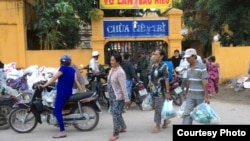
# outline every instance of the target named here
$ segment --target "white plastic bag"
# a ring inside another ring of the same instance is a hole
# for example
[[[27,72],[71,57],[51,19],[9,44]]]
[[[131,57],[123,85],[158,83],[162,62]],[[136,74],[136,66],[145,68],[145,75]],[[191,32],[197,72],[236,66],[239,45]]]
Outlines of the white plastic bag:
[[[43,105],[44,105],[54,108],[55,101],[56,95],[57,94],[56,89],[54,89],[50,91],[48,91],[45,89],[42,94],[42,98],[43,102],[42,100]]]
[[[163,119],[168,119],[172,118],[176,116],[176,112],[173,106],[173,100],[165,100],[161,113],[162,120]]]
[[[184,110],[186,105],[186,101],[184,101],[180,107],[177,112],[177,117],[179,118],[183,118]]]
[[[142,103],[142,107],[143,111],[148,110],[152,110],[153,109],[152,104],[152,97],[149,93],[145,98]]]
[[[194,109],[190,114],[191,117],[196,121],[200,123],[207,124],[218,124],[220,121],[220,117],[218,115],[210,105],[206,103],[202,103],[200,104],[194,108]]]

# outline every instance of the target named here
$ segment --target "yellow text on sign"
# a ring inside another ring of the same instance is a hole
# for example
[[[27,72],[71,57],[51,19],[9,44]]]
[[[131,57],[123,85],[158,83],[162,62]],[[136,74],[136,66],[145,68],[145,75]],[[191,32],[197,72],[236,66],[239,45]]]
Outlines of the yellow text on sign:
[[[172,7],[172,0],[100,0],[100,9],[137,9],[154,8],[158,8],[160,9]]]

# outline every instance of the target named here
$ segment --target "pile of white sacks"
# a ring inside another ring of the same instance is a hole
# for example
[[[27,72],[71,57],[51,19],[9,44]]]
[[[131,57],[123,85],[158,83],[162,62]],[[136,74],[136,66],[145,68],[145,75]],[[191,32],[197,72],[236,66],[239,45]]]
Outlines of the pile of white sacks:
[[[29,73],[32,75],[28,75],[27,78],[28,86],[29,86],[28,90],[32,90],[32,85],[37,82],[43,80],[49,80],[58,70],[58,68],[49,67],[43,66],[39,67],[38,65],[32,65],[24,69],[17,69],[16,66],[16,62],[10,62],[12,63],[5,64],[3,69],[2,70],[0,78],[1,80],[1,86],[7,85],[6,84],[5,80],[6,80],[10,78],[15,79],[22,77],[24,74]]]

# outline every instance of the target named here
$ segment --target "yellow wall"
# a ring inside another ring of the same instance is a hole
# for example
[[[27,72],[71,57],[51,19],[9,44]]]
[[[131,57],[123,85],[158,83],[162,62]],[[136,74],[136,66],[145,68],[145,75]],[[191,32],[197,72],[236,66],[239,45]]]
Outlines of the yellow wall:
[[[86,65],[88,64],[91,57],[92,50],[98,50],[101,55],[99,59],[100,64],[104,64],[104,46],[106,42],[121,40],[119,39],[104,39],[103,34],[102,24],[103,16],[103,11],[98,11],[101,17],[99,21],[93,21],[92,35],[92,45],[93,49],[86,49],[64,50],[50,50],[48,51],[44,50],[40,51],[26,50],[26,29],[24,19],[25,19],[24,8],[24,4],[23,0],[0,0],[0,60],[6,63],[13,62],[17,62],[17,67],[25,68],[31,65],[45,66],[52,67],[59,67],[59,58],[64,54],[70,54],[74,63],[78,66],[81,64]],[[217,61],[220,65],[221,81],[227,80],[238,76],[247,72],[247,69],[250,58],[250,47],[220,47],[220,42],[213,42],[212,54],[216,56]],[[168,56],[172,56],[175,49],[181,50],[181,44],[182,36],[180,35],[181,27],[181,19],[182,11],[174,8],[170,10],[166,18],[168,18],[169,22],[169,37],[161,37],[161,40],[165,40],[168,44]],[[133,40],[155,40],[159,38],[143,38],[137,39],[127,38],[122,40],[128,41]],[[122,19],[121,18],[114,18],[117,20]]]
[[[86,49],[64,50],[41,50],[43,51],[26,50],[26,37],[25,12],[24,14],[25,5],[23,0],[4,1],[0,0],[0,9],[8,9],[5,11],[1,11],[0,14],[0,59],[5,63],[16,62],[18,68],[24,68],[33,65],[44,66],[57,67],[59,64],[59,60],[60,56],[66,53],[71,55],[73,60],[76,65],[82,64],[87,65],[91,57],[91,53],[94,49],[100,52],[99,63],[104,65],[104,47],[107,42],[111,41],[115,41],[122,40],[117,38],[109,39],[104,39],[103,34],[103,12],[99,9],[100,20],[92,20],[92,49]],[[162,18],[169,19],[169,37],[145,38],[122,38],[123,41],[149,40],[165,40],[168,44],[168,56],[172,56],[175,49],[181,50],[181,44],[182,36],[180,35],[181,25],[181,21],[182,11],[174,8],[168,13],[167,17]],[[118,20],[123,19],[122,17],[112,18]],[[142,19],[140,16],[133,19]],[[158,18],[157,16],[152,19]]]
[[[18,65],[25,66],[25,52],[24,23],[24,5],[23,0],[0,0],[0,60],[5,63],[7,62],[18,61]]]
[[[87,50],[89,49],[80,50],[52,50],[46,51],[48,50],[38,51],[26,51],[26,62],[27,66],[32,65],[44,66],[51,67],[58,67],[60,58],[63,54],[69,54],[72,58],[73,63],[77,65],[78,67],[81,63],[82,64],[85,66],[88,64],[91,58],[91,54],[92,50],[91,49]],[[22,67],[24,66],[19,66]]]
[[[248,64],[250,60],[250,46],[246,46],[228,47],[222,47],[220,46],[220,42],[213,42],[212,44],[213,48],[212,49],[212,53],[216,58],[216,63],[217,61],[220,65],[221,82],[240,76],[247,73],[248,68]]]

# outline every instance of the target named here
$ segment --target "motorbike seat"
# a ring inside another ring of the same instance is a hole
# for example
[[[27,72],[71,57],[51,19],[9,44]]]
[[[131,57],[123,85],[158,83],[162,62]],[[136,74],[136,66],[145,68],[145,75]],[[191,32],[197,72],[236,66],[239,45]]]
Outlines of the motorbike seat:
[[[79,93],[77,93],[71,96],[68,100],[68,102],[72,102],[76,101],[80,99],[88,98],[92,96],[94,92],[90,91],[89,92]]]
[[[172,85],[177,82],[174,80],[173,80],[169,82],[169,85]]]

